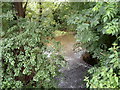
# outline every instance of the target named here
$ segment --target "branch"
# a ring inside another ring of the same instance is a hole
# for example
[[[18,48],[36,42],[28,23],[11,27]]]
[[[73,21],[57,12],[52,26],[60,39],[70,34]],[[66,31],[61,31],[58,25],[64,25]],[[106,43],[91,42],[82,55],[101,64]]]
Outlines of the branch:
[[[24,10],[26,11],[27,3],[28,5],[28,0],[27,1],[24,6]]]

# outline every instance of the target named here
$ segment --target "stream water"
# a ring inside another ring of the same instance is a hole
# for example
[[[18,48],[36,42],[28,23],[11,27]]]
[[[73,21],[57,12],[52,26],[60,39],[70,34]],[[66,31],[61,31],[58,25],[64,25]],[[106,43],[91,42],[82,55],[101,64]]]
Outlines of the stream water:
[[[64,73],[63,74],[63,76],[61,76],[57,77],[58,83],[58,87],[61,88],[85,88],[85,84],[83,80],[85,76],[87,73],[87,71],[91,66],[84,62],[83,59],[82,55],[84,54],[85,50],[82,50],[76,53],[73,50],[73,46],[76,42],[75,37],[74,39],[74,34],[72,33],[68,33],[70,34],[66,34],[61,36],[56,37],[55,40],[60,42],[62,46],[63,50],[62,48],[61,53],[63,55],[65,60],[69,63],[68,64],[67,66],[60,69],[60,72]]]

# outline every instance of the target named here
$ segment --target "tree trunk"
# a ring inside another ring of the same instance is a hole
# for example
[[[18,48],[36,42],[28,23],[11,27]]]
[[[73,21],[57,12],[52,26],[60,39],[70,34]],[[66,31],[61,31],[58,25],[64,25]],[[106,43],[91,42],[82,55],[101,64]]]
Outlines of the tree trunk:
[[[27,1],[24,7],[23,8],[23,3],[21,2],[14,2],[13,5],[14,3],[14,7],[17,13],[16,14],[17,16],[25,18],[25,14],[26,8],[28,2]]]
[[[16,11],[17,11],[16,15],[20,17],[26,18],[25,17],[25,11],[23,7],[22,6],[22,2],[14,2],[14,6]]]
[[[40,7],[39,14],[40,12],[39,18],[39,22],[41,22],[42,12],[42,2],[39,2]]]

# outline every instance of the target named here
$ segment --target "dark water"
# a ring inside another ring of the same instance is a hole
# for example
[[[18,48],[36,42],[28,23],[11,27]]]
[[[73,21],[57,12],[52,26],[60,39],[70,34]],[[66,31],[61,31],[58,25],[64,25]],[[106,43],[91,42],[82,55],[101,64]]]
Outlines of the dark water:
[[[60,69],[60,72],[62,72],[64,76],[59,76],[57,79],[59,83],[58,82],[58,87],[63,88],[84,88],[85,86],[85,84],[83,80],[85,76],[87,73],[87,71],[91,66],[84,62],[83,59],[82,55],[84,54],[85,50],[81,50],[81,51],[75,53],[73,50],[73,47],[76,42],[75,37],[74,39],[74,34],[72,33],[68,33],[70,34],[63,35],[55,38],[56,41],[60,41],[62,46],[62,49],[60,53],[64,56],[64,58],[68,63],[68,65],[67,66]]]

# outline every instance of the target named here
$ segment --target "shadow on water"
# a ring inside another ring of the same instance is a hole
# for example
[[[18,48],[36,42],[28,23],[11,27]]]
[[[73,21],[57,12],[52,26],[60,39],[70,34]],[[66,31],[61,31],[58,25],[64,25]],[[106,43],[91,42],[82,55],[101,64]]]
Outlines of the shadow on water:
[[[58,82],[58,87],[63,88],[85,88],[85,83],[83,81],[84,77],[87,73],[87,71],[91,66],[86,63],[83,61],[83,57],[82,55],[84,54],[85,50],[82,50],[76,53],[73,50],[73,46],[76,42],[75,37],[74,39],[74,34],[72,33],[67,33],[67,34],[60,36],[56,37],[55,40],[60,42],[62,46],[62,50],[59,52],[63,55],[64,59],[68,62],[68,65],[67,66],[60,69],[60,72],[62,72],[64,76],[60,76],[55,79],[57,79],[59,83]]]

